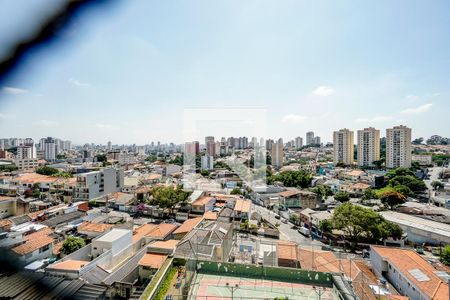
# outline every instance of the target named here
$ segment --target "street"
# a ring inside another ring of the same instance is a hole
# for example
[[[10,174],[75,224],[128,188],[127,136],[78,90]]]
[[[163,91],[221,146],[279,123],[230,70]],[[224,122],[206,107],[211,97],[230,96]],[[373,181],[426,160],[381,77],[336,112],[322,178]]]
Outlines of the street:
[[[315,246],[320,247],[325,245],[319,241],[315,240],[314,241],[310,238],[305,237],[296,230],[290,228],[294,225],[289,222],[286,224],[281,222],[281,220],[275,218],[275,212],[271,211],[264,207],[260,206],[254,204],[253,206],[254,210],[258,212],[263,218],[267,220],[271,223],[274,224],[278,222],[280,225],[278,228],[280,232],[280,240],[291,241],[295,242],[301,246]]]

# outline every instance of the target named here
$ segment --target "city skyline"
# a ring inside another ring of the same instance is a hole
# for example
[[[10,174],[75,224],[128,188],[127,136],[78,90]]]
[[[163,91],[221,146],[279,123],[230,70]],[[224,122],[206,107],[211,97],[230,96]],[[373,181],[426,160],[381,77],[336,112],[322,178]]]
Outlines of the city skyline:
[[[90,141],[105,143],[111,139],[127,144],[133,143],[144,144],[148,139],[182,142],[183,112],[191,108],[261,108],[267,110],[267,136],[295,137],[312,129],[325,141],[331,141],[334,128],[361,128],[373,126],[381,130],[401,124],[415,128],[413,138],[435,134],[450,136],[446,118],[450,113],[449,99],[450,93],[450,40],[442,37],[450,36],[450,24],[446,14],[450,4],[442,1],[429,5],[416,1],[382,2],[377,4],[341,2],[306,3],[294,1],[279,3],[262,1],[236,2],[162,3],[137,1],[122,3],[78,16],[60,42],[34,52],[20,69],[0,87],[0,128],[8,136],[58,136],[79,143]],[[29,10],[21,9],[11,0],[0,14],[0,43],[8,45],[18,36],[24,36],[57,2],[29,1]],[[249,125],[239,124],[216,127],[213,132],[217,136],[251,135]],[[200,134],[206,136],[214,125],[208,124]],[[17,18],[1,17],[16,11]],[[432,19],[422,17],[433,14]]]

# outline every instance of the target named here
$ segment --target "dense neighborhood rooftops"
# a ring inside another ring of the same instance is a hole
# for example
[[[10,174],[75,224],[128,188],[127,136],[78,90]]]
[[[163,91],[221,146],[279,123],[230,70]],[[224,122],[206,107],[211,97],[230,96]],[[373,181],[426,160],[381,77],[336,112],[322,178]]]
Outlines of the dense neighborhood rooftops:
[[[99,233],[104,232],[113,227],[113,225],[111,224],[106,224],[102,223],[96,224],[98,223],[83,222],[77,227],[78,231],[89,232],[94,232]]]
[[[73,260],[69,259],[64,261],[54,263],[54,264],[48,266],[47,269],[58,270],[77,271],[81,269],[84,266],[89,263],[88,261],[78,260]]]
[[[250,201],[242,199],[237,199],[236,202],[234,209],[235,211],[240,212],[247,213],[250,211],[251,203]]]
[[[278,259],[293,260],[298,260],[297,253],[297,249],[298,245],[293,242],[279,241],[277,243],[277,255]]]
[[[287,198],[298,195],[299,193],[300,195],[300,190],[295,188],[291,189],[289,189],[285,191],[279,193],[280,196],[286,198]]]
[[[146,253],[140,260],[137,265],[148,267],[155,269],[159,269],[167,258],[167,255],[163,254],[153,253]]]
[[[113,229],[98,238],[97,241],[102,242],[112,242],[130,233],[130,230],[114,228]]]
[[[23,173],[12,179],[23,184],[45,183],[51,183],[57,181],[57,177],[48,176],[35,173]]]
[[[24,236],[23,239],[26,242],[22,244],[13,248],[12,251],[20,255],[25,255],[41,248],[47,245],[52,244],[54,239],[50,236],[53,232],[50,228],[45,228],[30,234]]]
[[[218,214],[217,212],[212,211],[208,211],[203,214],[203,218],[206,220],[217,220]]]
[[[198,218],[189,219],[183,222],[183,224],[178,228],[174,231],[174,234],[188,233],[189,232],[194,228],[201,222],[203,218],[201,217],[196,217]]]
[[[165,249],[174,250],[179,242],[181,241],[177,240],[168,240],[166,241],[157,241],[153,243],[150,244],[149,247],[154,248]]]
[[[385,260],[393,265],[417,287],[430,299],[435,300],[449,300],[449,290],[448,283],[443,281],[436,273],[436,269],[416,252],[412,250],[406,249],[392,248],[377,246],[372,246],[371,249],[380,255]]]
[[[423,230],[426,231],[435,233],[446,237],[450,239],[450,225],[448,224],[433,221],[414,216],[402,213],[391,211],[384,211],[380,213],[386,220],[402,225]]]
[[[207,204],[212,200],[215,198],[208,196],[203,196],[199,198],[192,203],[193,206],[202,206]]]

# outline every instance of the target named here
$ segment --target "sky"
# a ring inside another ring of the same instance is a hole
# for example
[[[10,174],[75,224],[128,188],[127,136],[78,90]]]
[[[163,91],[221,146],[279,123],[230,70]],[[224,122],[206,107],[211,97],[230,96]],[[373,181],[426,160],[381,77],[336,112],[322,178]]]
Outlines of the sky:
[[[151,0],[134,0],[93,7],[81,14],[59,34],[60,39],[31,53],[21,65],[0,87],[0,137],[34,137],[54,136],[78,143],[146,144],[155,141],[181,143],[188,137],[202,141],[204,136],[238,136],[258,134],[269,138],[291,140],[313,130],[324,142],[332,140],[332,132],[341,128],[356,130],[371,126],[378,128],[384,137],[386,128],[402,124],[412,128],[413,137],[429,137],[432,133],[450,137],[450,2],[445,0],[427,1],[404,0],[396,1],[342,1],[190,0],[155,1]],[[62,0],[3,0],[0,5],[0,58],[17,41],[33,32],[40,22],[61,4]],[[187,117],[195,128],[195,133],[187,132]]]

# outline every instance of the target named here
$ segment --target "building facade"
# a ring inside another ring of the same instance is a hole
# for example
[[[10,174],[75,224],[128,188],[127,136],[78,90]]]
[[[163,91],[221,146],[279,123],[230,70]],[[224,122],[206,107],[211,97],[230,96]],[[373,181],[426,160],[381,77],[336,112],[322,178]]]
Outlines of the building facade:
[[[357,131],[357,161],[359,166],[368,167],[373,166],[373,162],[380,159],[380,131],[372,127],[368,127],[370,128],[365,128]]]
[[[407,168],[411,167],[411,128],[401,125],[386,130],[386,168],[408,167]]]
[[[353,164],[354,160],[354,133],[350,130],[345,128],[340,130],[333,133],[334,160],[334,164],[341,163],[348,165]]]

